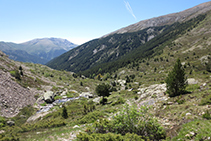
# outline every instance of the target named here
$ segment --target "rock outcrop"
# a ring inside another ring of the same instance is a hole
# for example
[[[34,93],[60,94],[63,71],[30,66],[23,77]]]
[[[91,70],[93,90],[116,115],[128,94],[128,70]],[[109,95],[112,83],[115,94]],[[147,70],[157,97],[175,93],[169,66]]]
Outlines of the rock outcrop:
[[[93,94],[92,94],[88,92],[83,92],[78,96],[88,98],[93,98]]]
[[[166,88],[166,84],[155,84],[148,87],[142,88],[137,89],[139,90],[138,95],[140,95],[139,100],[138,98],[137,103],[139,107],[143,105],[153,105],[157,102],[160,101],[164,101],[168,100],[168,96],[166,94],[165,96]]]

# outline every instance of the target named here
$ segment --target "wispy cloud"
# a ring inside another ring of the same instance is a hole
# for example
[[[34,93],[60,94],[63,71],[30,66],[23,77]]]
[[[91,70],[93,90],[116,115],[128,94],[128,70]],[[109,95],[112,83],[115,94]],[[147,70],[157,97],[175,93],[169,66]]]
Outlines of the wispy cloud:
[[[128,1],[124,1],[126,7],[130,14],[136,19],[137,19],[134,13],[133,12],[133,11]]]

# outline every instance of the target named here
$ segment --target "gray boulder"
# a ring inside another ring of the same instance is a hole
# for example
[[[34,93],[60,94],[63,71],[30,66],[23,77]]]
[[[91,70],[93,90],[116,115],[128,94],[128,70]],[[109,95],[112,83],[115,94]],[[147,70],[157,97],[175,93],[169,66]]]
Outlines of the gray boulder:
[[[88,92],[83,92],[78,96],[88,98],[93,98],[93,94],[92,94]]]
[[[51,103],[55,100],[54,99],[55,94],[51,91],[46,91],[48,92],[45,92],[43,96],[44,96],[44,101],[47,103]]]
[[[13,121],[7,121],[7,125],[12,126],[16,125],[15,124],[15,122]]]
[[[93,101],[94,102],[96,103],[100,103],[101,97],[96,97],[98,98],[94,98]]]

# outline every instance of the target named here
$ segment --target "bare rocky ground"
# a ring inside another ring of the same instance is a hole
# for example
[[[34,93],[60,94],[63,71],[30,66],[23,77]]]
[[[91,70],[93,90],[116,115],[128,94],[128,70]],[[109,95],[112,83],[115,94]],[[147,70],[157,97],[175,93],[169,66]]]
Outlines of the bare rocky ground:
[[[28,88],[24,88],[17,83],[13,80],[8,72],[3,72],[1,69],[0,72],[0,100],[1,114],[6,117],[12,117],[18,114],[19,110],[20,109],[28,105],[33,105],[35,100],[34,96],[34,92],[29,90]]]
[[[32,105],[34,102],[35,101],[34,96],[34,92],[33,92],[26,88],[24,88],[17,83],[15,81],[12,77],[8,71],[9,70],[13,70],[14,68],[13,69],[14,64],[11,61],[4,53],[0,52],[0,60],[1,58],[0,65],[0,105],[1,115],[5,116],[6,117],[12,117],[18,114],[19,110],[20,109],[28,105]]]
[[[12,77],[9,71],[15,70],[16,69],[20,66],[22,66],[25,75],[35,78],[31,72],[30,73],[30,68],[26,67],[23,63],[17,62],[14,61],[9,59],[4,53],[0,51],[0,111],[1,111],[0,115],[7,117],[12,117],[16,116],[19,112],[20,109],[28,105],[33,105],[36,101],[35,97],[33,97],[37,94],[42,94],[43,92],[34,88],[28,88],[30,87],[25,88],[19,84],[18,84],[16,78]],[[54,83],[50,81],[46,78],[39,78],[43,81],[50,84]],[[47,88],[50,89],[51,87]],[[46,85],[42,86],[45,87],[45,86]]]

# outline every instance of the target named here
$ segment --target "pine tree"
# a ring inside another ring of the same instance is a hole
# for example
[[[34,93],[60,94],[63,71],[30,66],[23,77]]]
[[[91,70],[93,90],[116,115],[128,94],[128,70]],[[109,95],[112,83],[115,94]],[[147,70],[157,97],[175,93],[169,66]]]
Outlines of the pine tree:
[[[172,71],[168,74],[168,76],[165,81],[166,81],[167,93],[169,93],[169,96],[172,97],[180,95],[184,93],[185,91],[185,89],[187,85],[187,78],[186,78],[184,69],[180,61],[180,59],[177,59],[177,60]]]
[[[20,75],[23,76],[23,70],[22,66],[19,66]]]
[[[65,106],[63,106],[62,113],[62,117],[66,119],[68,118],[68,115],[67,110]]]
[[[104,105],[107,99],[104,98],[107,97],[110,95],[110,86],[107,84],[103,83],[99,85],[95,88],[97,89],[95,90],[98,96],[102,96],[103,97],[102,101],[103,106]]]

